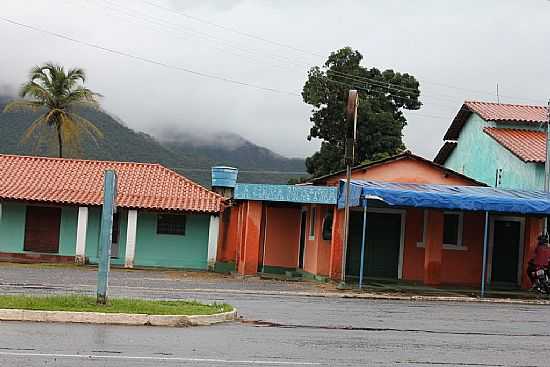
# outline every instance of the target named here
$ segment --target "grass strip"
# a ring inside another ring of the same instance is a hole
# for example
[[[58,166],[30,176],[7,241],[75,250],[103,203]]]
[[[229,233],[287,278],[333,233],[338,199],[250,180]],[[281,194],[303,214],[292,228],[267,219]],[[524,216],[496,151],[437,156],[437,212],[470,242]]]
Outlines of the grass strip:
[[[23,295],[0,295],[0,309],[18,309],[52,311],[100,312],[107,313],[125,313],[159,315],[209,315],[218,313],[231,311],[233,307],[227,304],[204,304],[194,301],[172,301],[110,298],[107,305],[97,305],[95,297],[75,295],[34,296]]]

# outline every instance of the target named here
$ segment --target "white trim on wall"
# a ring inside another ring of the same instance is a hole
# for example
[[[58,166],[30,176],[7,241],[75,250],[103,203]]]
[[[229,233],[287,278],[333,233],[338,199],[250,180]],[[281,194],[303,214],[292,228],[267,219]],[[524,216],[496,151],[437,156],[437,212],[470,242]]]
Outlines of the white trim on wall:
[[[87,235],[88,215],[89,211],[88,207],[78,207],[77,226],[76,242],[75,253],[75,262],[78,264],[85,264],[85,259],[86,241]]]
[[[219,220],[219,216],[211,215],[209,223],[208,243],[207,260],[207,266],[209,270],[213,270],[215,266],[217,255],[217,246],[218,242],[220,221]]]
[[[138,211],[134,209],[128,211],[127,222],[127,233],[125,255],[125,261],[124,268],[133,268],[134,264],[135,253],[137,233],[137,229]]]

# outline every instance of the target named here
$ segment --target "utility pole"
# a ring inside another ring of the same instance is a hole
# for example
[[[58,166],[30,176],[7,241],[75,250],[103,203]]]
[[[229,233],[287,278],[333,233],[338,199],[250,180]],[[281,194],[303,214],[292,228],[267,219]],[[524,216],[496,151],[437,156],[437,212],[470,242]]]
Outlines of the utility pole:
[[[349,90],[347,103],[346,118],[346,130],[345,153],[346,175],[345,200],[344,225],[344,233],[342,253],[341,285],[345,285],[346,262],[347,252],[347,248],[349,233],[349,228],[350,210],[349,206],[351,177],[351,168],[354,162],[354,154],[357,129],[356,130],[357,120],[358,96],[357,90]]]
[[[547,111],[546,134],[546,149],[545,170],[544,191],[549,193],[550,183],[550,98],[547,107]],[[544,222],[544,234],[548,233],[548,216],[546,216]]]
[[[115,170],[106,170],[104,176],[104,190],[99,243],[99,261],[98,268],[97,291],[97,304],[105,305],[107,302],[108,282],[110,267],[110,263],[112,240],[113,216],[116,210],[117,180],[117,176]]]

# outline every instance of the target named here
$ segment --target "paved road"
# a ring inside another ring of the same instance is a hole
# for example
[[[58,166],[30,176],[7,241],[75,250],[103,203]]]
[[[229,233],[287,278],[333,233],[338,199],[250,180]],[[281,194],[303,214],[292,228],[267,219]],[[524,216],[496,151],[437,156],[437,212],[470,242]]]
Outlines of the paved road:
[[[230,291],[239,282],[249,289],[316,287],[312,285],[290,285],[278,282],[244,281],[209,279],[213,283],[212,292],[196,292],[196,288],[204,288],[204,279],[162,281],[166,274],[147,272],[148,278],[137,272],[114,272],[114,295],[153,298],[192,298],[230,302],[238,307],[244,321],[210,327],[178,329],[170,328],[16,323],[0,323],[0,366],[259,366],[302,366],[313,365],[338,366],[550,366],[550,309],[546,306],[506,305],[380,301],[288,296],[272,296],[234,293]],[[10,268],[0,267],[0,292],[32,292],[43,293],[64,291],[50,285],[65,281],[71,292],[93,293],[93,284],[86,285],[91,275],[79,270],[60,269]],[[14,283],[12,277],[25,279],[34,286],[26,289],[20,280]]]

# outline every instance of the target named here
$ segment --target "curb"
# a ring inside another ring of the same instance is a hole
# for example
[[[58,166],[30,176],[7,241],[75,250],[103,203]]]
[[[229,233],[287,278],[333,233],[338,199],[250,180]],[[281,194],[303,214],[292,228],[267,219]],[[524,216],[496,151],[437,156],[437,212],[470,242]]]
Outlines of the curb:
[[[168,289],[171,291],[182,291],[185,293],[207,293],[230,294],[238,294],[276,296],[290,296],[305,297],[324,298],[347,299],[380,300],[414,301],[437,302],[459,302],[466,303],[509,304],[540,305],[550,305],[550,300],[538,299],[495,298],[483,298],[467,296],[434,296],[412,295],[381,294],[371,293],[345,292],[314,292],[292,291],[274,291],[231,289],[189,288],[191,289],[180,290]],[[163,293],[169,290],[167,289],[160,290],[158,289],[149,289],[152,293],[158,292]]]
[[[112,313],[82,312],[64,311],[48,311],[34,310],[12,309],[0,309],[0,321],[52,322],[69,323],[105,324],[120,325],[181,327],[192,326],[206,326],[229,321],[234,321],[237,317],[237,310],[233,309],[232,311],[210,315],[159,315]]]

